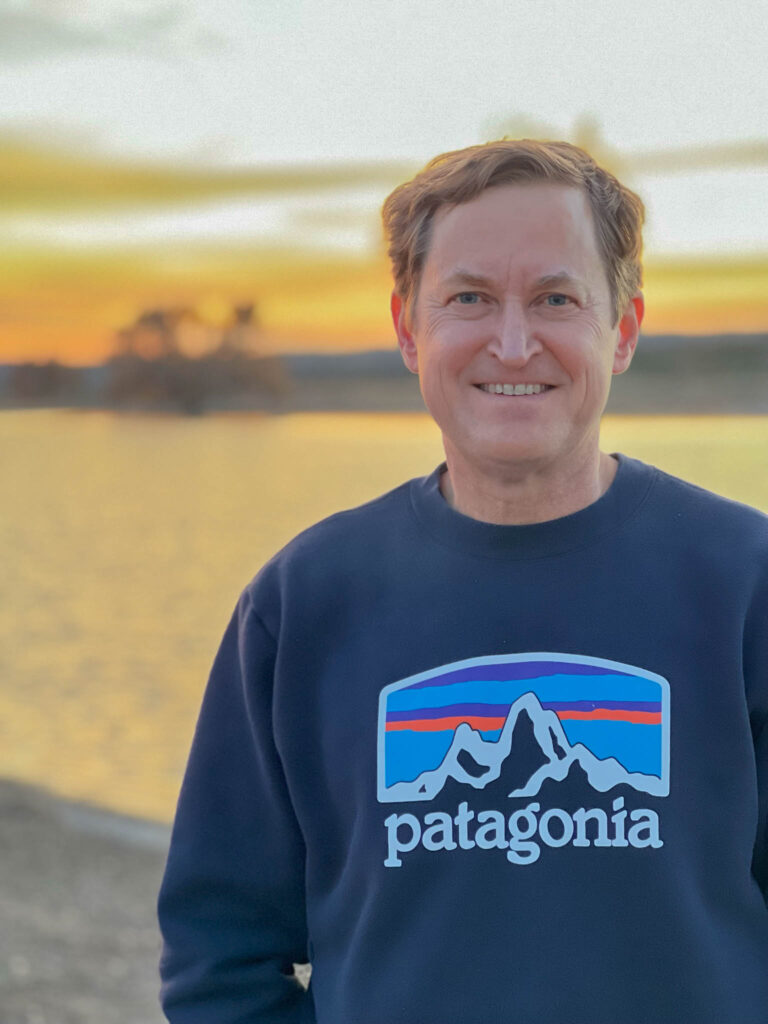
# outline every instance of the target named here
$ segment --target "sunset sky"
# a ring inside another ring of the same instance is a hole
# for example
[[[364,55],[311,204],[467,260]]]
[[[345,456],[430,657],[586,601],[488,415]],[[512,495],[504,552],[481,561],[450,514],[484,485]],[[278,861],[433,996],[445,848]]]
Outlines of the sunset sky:
[[[267,347],[277,348],[362,348],[393,343],[387,312],[389,281],[381,247],[378,210],[389,189],[438,152],[512,134],[587,140],[647,202],[646,246],[648,330],[768,330],[768,76],[764,56],[768,37],[763,0],[726,3],[611,2],[479,0],[471,5],[450,0],[350,5],[333,0],[231,0],[203,1],[125,0],[0,0],[0,349],[0,361],[52,358],[87,363],[108,354],[113,331],[150,304],[189,304],[216,319],[234,300],[257,299]],[[324,188],[221,190],[177,200],[125,197],[109,164],[133,168],[147,161],[172,169],[302,167],[383,162],[393,171]],[[81,161],[46,188],[34,185],[40,166],[55,172],[72,153]],[[727,164],[712,160],[712,146],[733,145]],[[105,169],[100,193],[86,165]],[[84,185],[85,203],[72,193],[79,179]]]

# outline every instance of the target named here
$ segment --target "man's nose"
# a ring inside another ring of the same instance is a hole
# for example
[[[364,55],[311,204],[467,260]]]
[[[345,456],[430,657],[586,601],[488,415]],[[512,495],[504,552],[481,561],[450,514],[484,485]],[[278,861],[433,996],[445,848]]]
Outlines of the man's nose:
[[[542,346],[524,309],[517,303],[509,303],[501,308],[489,349],[500,361],[508,365],[523,366],[535,353],[542,351]]]

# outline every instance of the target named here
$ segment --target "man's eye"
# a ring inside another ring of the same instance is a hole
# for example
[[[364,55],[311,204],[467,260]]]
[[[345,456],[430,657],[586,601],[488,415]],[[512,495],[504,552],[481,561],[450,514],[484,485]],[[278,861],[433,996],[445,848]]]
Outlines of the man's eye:
[[[464,292],[454,296],[455,300],[459,302],[459,304],[470,305],[476,305],[480,300],[480,296],[478,293],[470,292]]]
[[[547,305],[558,307],[568,304],[571,300],[567,295],[560,293],[554,293],[546,296]]]

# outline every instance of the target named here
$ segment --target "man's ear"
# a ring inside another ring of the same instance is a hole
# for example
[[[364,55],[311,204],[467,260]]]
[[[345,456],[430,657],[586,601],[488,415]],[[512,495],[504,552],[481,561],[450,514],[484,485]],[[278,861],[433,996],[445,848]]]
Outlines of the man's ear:
[[[406,313],[405,304],[400,295],[393,291],[391,297],[391,313],[401,354],[406,367],[414,374],[418,374],[418,362],[416,346],[412,335],[406,325]]]
[[[612,373],[616,375],[624,372],[629,368],[638,340],[644,313],[644,299],[642,293],[638,292],[631,300],[619,322],[618,329],[618,338],[615,350]]]

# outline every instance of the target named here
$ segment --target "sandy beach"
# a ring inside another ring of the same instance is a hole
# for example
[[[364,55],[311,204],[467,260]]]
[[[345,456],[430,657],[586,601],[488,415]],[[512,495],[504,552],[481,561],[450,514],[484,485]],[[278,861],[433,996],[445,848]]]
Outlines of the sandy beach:
[[[41,790],[9,781],[0,781],[0,992],[0,1024],[161,1024],[165,1019],[159,1008],[157,962],[160,943],[155,914],[155,902],[170,832],[166,828],[53,798]]]
[[[6,779],[0,782],[0,1024],[168,1024],[158,1004],[160,939],[156,917],[156,901],[170,835],[170,828],[54,797],[43,790]],[[306,987],[310,975],[309,965],[299,965],[296,974]]]

